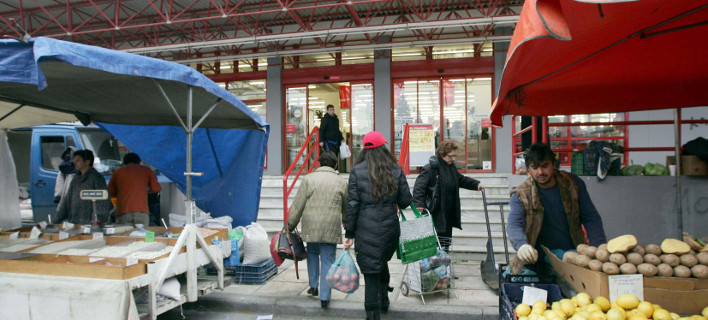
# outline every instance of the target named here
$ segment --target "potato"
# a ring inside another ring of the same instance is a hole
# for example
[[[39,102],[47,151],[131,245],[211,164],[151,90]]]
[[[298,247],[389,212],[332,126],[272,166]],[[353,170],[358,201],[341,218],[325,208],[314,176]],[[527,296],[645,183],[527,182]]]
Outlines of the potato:
[[[595,259],[596,257],[596,255],[597,247],[593,246],[588,246],[585,250],[585,255],[591,258],[591,259]]]
[[[633,248],[628,251],[630,253],[638,253],[642,256],[645,255],[645,248],[642,246],[639,245]]]
[[[576,249],[579,254],[584,255],[585,253],[585,251],[588,246],[589,245],[583,244],[579,244]]]
[[[565,262],[575,264],[575,258],[579,255],[577,252],[571,251],[567,251],[564,253],[563,260]]]
[[[634,252],[633,253],[629,253],[626,257],[628,262],[634,264],[636,267],[644,262],[643,256],[640,253]]]
[[[611,253],[609,257],[609,261],[616,264],[616,265],[620,265],[626,263],[626,257],[621,253]]]
[[[697,254],[696,256],[700,264],[708,266],[708,252],[706,252],[705,251]]]
[[[677,239],[667,238],[662,242],[661,246],[661,250],[665,253],[681,255],[687,253],[691,250],[690,246],[686,243]]]
[[[609,241],[607,248],[610,253],[624,253],[635,247],[637,244],[637,239],[632,235],[623,235],[615,238]]]
[[[648,263],[643,263],[637,266],[637,268],[639,273],[643,274],[644,276],[649,277],[655,276],[658,272],[658,270],[656,266],[652,264]]]
[[[691,271],[688,267],[681,265],[680,265],[673,268],[674,270],[674,276],[683,278],[687,278],[691,277]]]
[[[685,254],[680,256],[680,264],[690,268],[698,264],[698,260],[696,256],[692,254]]]
[[[645,247],[645,252],[648,254],[653,254],[657,256],[663,255],[661,254],[664,252],[662,252],[660,247],[658,245],[654,244],[650,244]]]
[[[637,272],[637,268],[634,264],[628,263],[624,263],[619,267],[622,274],[636,274]]]
[[[661,265],[661,259],[657,256],[653,254],[649,253],[644,256],[644,262],[652,264],[656,266],[658,266],[660,263]]]
[[[702,246],[692,238],[689,236],[684,235],[683,237],[683,241],[688,244],[691,249],[693,250],[700,251],[702,248]]]
[[[588,256],[582,255],[578,255],[575,259],[575,263],[576,265],[584,268],[588,268],[589,263],[591,260]]]
[[[665,277],[669,277],[673,276],[673,272],[674,272],[673,268],[669,265],[665,263],[663,263],[657,266],[658,274],[660,276]]]
[[[671,266],[671,267],[675,267],[679,265],[680,264],[680,260],[679,257],[673,254],[664,254],[660,256],[661,261]]]
[[[601,244],[598,246],[598,249],[602,249],[607,250],[607,244],[605,243]]]
[[[691,270],[692,276],[696,278],[703,279],[708,279],[708,266],[702,265],[696,265],[691,268]]]
[[[602,271],[603,262],[602,262],[598,260],[594,259],[590,261],[588,265],[591,270],[596,271]]]
[[[615,275],[620,273],[620,271],[619,267],[615,264],[611,262],[604,262],[602,266],[602,271],[607,274],[611,275]]]
[[[595,258],[600,261],[604,263],[609,261],[610,252],[603,248],[598,248],[595,254]]]

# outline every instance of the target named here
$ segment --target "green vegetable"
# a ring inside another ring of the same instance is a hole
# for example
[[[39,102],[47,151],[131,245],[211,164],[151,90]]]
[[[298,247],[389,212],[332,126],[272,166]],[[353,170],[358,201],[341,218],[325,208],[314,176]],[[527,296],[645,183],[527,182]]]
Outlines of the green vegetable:
[[[621,170],[621,175],[626,176],[634,176],[641,175],[644,171],[644,166],[640,165],[634,165],[632,160],[632,165],[623,167]]]
[[[649,176],[659,176],[668,175],[668,170],[664,165],[657,163],[650,163],[652,162],[645,164],[643,174]]]

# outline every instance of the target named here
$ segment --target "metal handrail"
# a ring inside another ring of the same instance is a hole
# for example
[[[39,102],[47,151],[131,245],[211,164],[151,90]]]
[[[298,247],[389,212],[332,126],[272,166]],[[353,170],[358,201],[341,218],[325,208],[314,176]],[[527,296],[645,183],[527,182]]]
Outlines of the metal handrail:
[[[312,165],[309,160],[304,162],[297,172],[297,174],[293,180],[291,185],[288,186],[288,179],[306,148],[309,148],[305,159],[311,159],[312,155],[315,150],[319,150],[319,128],[315,126],[310,134],[309,134],[299,152],[286,171],[283,180],[283,193],[284,215],[283,223],[287,224],[287,219],[290,209],[288,205],[288,198],[303,170],[307,169],[306,173],[310,173],[314,168],[319,167],[319,161],[320,153],[316,151],[314,161],[313,159]],[[311,143],[314,136],[315,140],[314,146]]]
[[[403,138],[400,149],[398,163],[402,168],[405,175],[410,175],[410,169],[409,146],[409,125],[407,122],[404,126],[403,134]]]

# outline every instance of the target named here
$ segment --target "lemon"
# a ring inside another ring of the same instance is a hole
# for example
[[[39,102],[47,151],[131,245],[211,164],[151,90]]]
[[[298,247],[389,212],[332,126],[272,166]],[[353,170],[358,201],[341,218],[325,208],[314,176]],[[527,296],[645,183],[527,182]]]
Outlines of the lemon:
[[[636,309],[640,311],[645,314],[647,318],[651,318],[654,312],[654,308],[651,302],[643,301],[638,304]]]
[[[676,320],[680,318],[680,316],[678,314],[671,312],[670,315],[673,320]]]
[[[560,302],[561,309],[565,314],[567,316],[572,316],[575,312],[575,308],[572,303],[569,299],[562,299]]]
[[[661,307],[661,306],[657,304],[653,304],[654,309],[655,311],[661,309],[663,309],[663,307]]]
[[[653,314],[653,319],[656,320],[672,320],[670,313],[670,312],[664,309],[657,309],[659,310],[655,310]]]
[[[603,312],[607,312],[609,310],[611,305],[609,300],[606,298],[602,296],[599,296],[594,299],[593,303],[601,307],[601,308]]]
[[[616,304],[626,310],[636,308],[639,304],[639,299],[635,296],[631,294],[623,294],[614,302],[618,303]]]
[[[607,316],[600,310],[596,310],[591,312],[588,318],[588,320],[607,320]]]
[[[690,318],[690,319],[695,320],[706,320],[706,318],[700,315],[692,315]]]
[[[515,308],[515,311],[518,317],[524,316],[528,316],[529,315],[531,311],[531,307],[529,305],[522,303]]]
[[[522,316],[517,318],[519,319],[517,320],[528,320],[528,317],[526,316]]]
[[[622,319],[625,319],[627,315],[625,310],[622,308],[618,306],[615,306],[611,308],[610,311],[612,310],[616,310],[617,311],[622,315]],[[608,312],[609,314],[609,311]]]
[[[707,306],[702,310],[701,315],[707,318],[708,318],[708,306]]]
[[[537,308],[545,311],[547,308],[547,306],[546,302],[540,300],[538,301],[537,301],[533,304],[533,308]]]
[[[602,311],[602,309],[599,305],[592,303],[587,305],[583,308],[589,313],[591,313],[594,311]]]
[[[587,293],[583,292],[576,294],[575,298],[578,306],[583,307],[591,303],[591,298]]]
[[[547,310],[541,315],[544,317],[548,319],[556,319],[558,318],[558,314],[555,311],[551,310]]]
[[[579,313],[577,313],[573,315],[569,320],[587,320],[587,317],[586,317]]]
[[[623,311],[618,310],[620,309],[613,308],[607,311],[607,320],[624,320],[625,318],[625,314],[624,316]]]
[[[528,317],[528,320],[538,320],[539,314],[535,313],[532,312]]]

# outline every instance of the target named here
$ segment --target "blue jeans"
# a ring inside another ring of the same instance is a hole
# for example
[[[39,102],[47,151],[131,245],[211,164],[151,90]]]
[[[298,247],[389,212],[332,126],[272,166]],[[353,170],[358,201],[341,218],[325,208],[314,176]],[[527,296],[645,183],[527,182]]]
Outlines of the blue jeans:
[[[306,250],[308,255],[307,260],[309,283],[310,287],[316,288],[319,280],[319,292],[320,300],[325,301],[329,301],[331,296],[331,288],[327,285],[326,276],[329,271],[331,266],[335,260],[336,254],[336,244],[324,243],[315,243],[311,242],[307,244]]]

